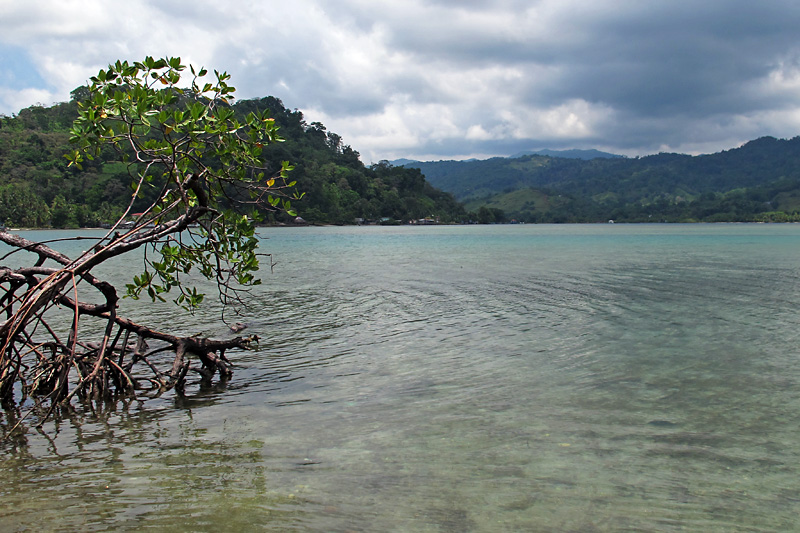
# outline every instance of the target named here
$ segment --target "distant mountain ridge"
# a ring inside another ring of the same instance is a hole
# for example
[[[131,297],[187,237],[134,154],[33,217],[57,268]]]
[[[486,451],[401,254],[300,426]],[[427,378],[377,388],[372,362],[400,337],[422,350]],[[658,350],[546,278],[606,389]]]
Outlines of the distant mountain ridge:
[[[508,216],[528,221],[582,222],[615,219],[638,221],[657,220],[678,221],[701,220],[722,220],[735,221],[794,218],[800,221],[800,137],[789,139],[762,137],[737,148],[713,154],[695,156],[667,153],[635,158],[613,157],[582,159],[537,154],[510,158],[494,158],[470,162],[448,161],[407,163],[406,167],[418,168],[433,186],[451,193],[469,209],[485,206],[502,209]]]
[[[607,159],[618,158],[625,158],[625,156],[614,154],[593,149],[576,149],[558,150],[543,149],[536,151],[527,151],[519,152],[507,157],[511,159],[532,155],[538,155],[571,159],[576,159],[589,160],[599,158]],[[424,162],[416,160],[401,158],[388,162],[394,166],[408,166]],[[460,162],[469,162],[480,161],[479,159],[471,158]]]
[[[539,155],[572,159],[576,159],[589,160],[599,158],[609,159],[614,158],[624,158],[625,156],[614,154],[593,149],[576,149],[558,150],[542,149],[537,151],[523,151],[510,156],[510,158],[517,158],[529,155]]]

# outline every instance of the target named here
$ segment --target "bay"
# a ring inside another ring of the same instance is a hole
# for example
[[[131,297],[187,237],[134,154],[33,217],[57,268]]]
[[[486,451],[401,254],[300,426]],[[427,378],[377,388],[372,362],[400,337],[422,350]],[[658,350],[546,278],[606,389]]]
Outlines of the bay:
[[[262,338],[259,351],[228,354],[236,366],[228,384],[188,385],[186,396],[77,407],[60,418],[0,444],[0,529],[11,531],[133,530],[210,531],[784,531],[797,529],[800,509],[800,411],[797,304],[800,293],[800,226],[740,224],[688,225],[608,225],[569,225],[278,228],[261,230],[262,247],[278,264],[266,272],[241,321]],[[228,333],[215,304],[191,317],[170,307],[125,300],[123,311],[137,319],[216,336]],[[128,260],[101,272],[120,284],[137,270]],[[80,242],[53,243],[71,254],[87,245]],[[73,235],[67,232],[35,232],[48,238]],[[13,413],[3,412],[3,428],[13,422]]]

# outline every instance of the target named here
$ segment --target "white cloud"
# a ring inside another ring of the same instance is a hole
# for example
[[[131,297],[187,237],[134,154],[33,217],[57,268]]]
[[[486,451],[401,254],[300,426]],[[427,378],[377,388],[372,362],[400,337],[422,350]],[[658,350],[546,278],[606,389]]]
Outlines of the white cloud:
[[[498,138],[496,136],[488,132],[480,125],[476,124],[469,127],[467,130],[465,137],[468,140],[474,140],[481,141],[494,139]]]
[[[530,138],[551,139],[581,139],[602,136],[602,125],[613,118],[613,111],[605,105],[592,105],[584,100],[575,99],[550,108],[536,109],[524,109],[517,111],[504,111],[503,116],[509,125],[514,138],[521,139]]]
[[[4,112],[1,110],[19,110],[34,105],[50,105],[56,101],[54,94],[48,90],[38,89],[33,89],[11,90],[4,87],[0,87],[0,114],[5,114],[10,115],[17,111],[10,111]]]

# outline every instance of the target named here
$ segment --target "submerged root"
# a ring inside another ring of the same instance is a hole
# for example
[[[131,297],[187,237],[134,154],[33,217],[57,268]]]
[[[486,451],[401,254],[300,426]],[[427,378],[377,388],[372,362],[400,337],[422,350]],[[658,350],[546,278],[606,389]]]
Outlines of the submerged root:
[[[167,335],[118,318],[116,325],[122,335],[133,332],[139,339],[134,343],[87,343],[83,344],[52,342],[45,344],[32,345],[18,335],[15,342],[7,343],[0,362],[0,390],[3,394],[0,400],[15,405],[14,392],[20,392],[19,404],[31,397],[39,405],[46,402],[54,406],[67,404],[76,396],[82,400],[102,400],[123,398],[136,398],[138,394],[159,394],[174,389],[180,394],[184,390],[188,373],[193,369],[207,382],[216,375],[227,380],[233,373],[230,362],[224,355],[229,348],[252,349],[258,341],[257,336],[243,337],[227,340],[216,340],[194,337],[179,337]],[[150,349],[148,339],[155,346]]]

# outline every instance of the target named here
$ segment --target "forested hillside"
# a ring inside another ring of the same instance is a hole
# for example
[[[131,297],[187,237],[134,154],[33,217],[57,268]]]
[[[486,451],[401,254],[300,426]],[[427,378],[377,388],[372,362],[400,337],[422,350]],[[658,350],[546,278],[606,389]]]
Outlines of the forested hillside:
[[[69,142],[69,130],[77,113],[77,103],[85,94],[86,88],[73,90],[73,100],[48,107],[32,106],[11,117],[0,117],[0,221],[12,226],[33,227],[66,227],[95,226],[113,221],[120,216],[131,197],[129,166],[121,161],[120,155],[109,149],[98,159],[85,162],[82,171],[68,165],[64,155],[73,149]],[[239,101],[232,107],[240,118],[251,111],[267,109],[279,125],[284,141],[264,147],[265,166],[278,171],[283,160],[296,166],[290,175],[306,196],[293,207],[305,221],[313,223],[352,224],[356,219],[398,221],[435,217],[443,222],[460,221],[465,215],[462,206],[456,202],[451,194],[434,189],[418,170],[382,164],[367,167],[360,161],[358,153],[318,122],[307,124],[301,112],[287,109],[279,99],[269,97],[261,99]],[[293,222],[288,217],[272,222]],[[143,205],[149,199],[146,190]]]
[[[264,165],[276,172],[284,160],[296,166],[290,174],[306,197],[293,207],[306,222],[325,224],[353,224],[356,220],[392,222],[434,217],[442,222],[519,220],[527,222],[680,221],[800,221],[800,137],[784,141],[766,136],[738,148],[710,155],[694,156],[664,153],[640,158],[609,157],[584,159],[539,155],[466,161],[410,162],[401,167],[382,162],[366,168],[353,148],[319,122],[307,123],[301,111],[287,109],[278,98],[267,98],[239,101],[232,107],[240,118],[251,111],[267,109],[278,124],[285,141],[264,147]],[[47,107],[32,106],[11,117],[0,117],[0,223],[24,227],[66,227],[95,226],[117,220],[131,196],[131,168],[109,149],[79,170],[68,166],[64,154],[70,152],[69,131],[86,88],[75,89],[72,101]],[[294,221],[285,215],[270,222],[289,223]]]
[[[787,140],[764,137],[750,142],[739,148],[709,155],[693,156],[666,153],[640,158],[600,158],[585,160],[535,155],[464,162],[452,161],[409,163],[407,167],[419,168],[433,185],[450,192],[472,209],[484,206],[503,210],[507,216],[533,222],[591,222],[612,219],[623,221],[782,221],[800,219],[800,137]]]

